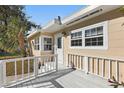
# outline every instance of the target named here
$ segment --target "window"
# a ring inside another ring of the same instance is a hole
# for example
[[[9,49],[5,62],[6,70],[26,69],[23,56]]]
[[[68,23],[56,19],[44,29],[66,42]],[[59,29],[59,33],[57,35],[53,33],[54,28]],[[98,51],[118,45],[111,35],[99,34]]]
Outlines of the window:
[[[91,25],[75,30],[71,32],[70,37],[70,47],[73,48],[89,49],[108,49],[108,22],[106,21],[103,22]]]
[[[35,38],[34,43],[34,48],[35,50],[39,50],[39,37],[37,38]]]
[[[52,38],[44,37],[44,50],[47,51],[52,50]]]
[[[85,46],[103,46],[103,26],[99,26],[101,27],[96,27],[91,29],[85,30]]]
[[[62,41],[61,43],[61,37],[59,37],[57,41],[57,44],[58,48],[62,48],[62,43],[61,45]]]
[[[82,31],[77,32],[71,33],[71,44],[72,48],[74,46],[82,46]]]

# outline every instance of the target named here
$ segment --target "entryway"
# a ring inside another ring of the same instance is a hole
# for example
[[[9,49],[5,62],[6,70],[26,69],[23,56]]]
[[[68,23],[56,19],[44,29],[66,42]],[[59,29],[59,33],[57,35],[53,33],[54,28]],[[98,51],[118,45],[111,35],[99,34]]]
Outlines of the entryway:
[[[55,36],[55,53],[58,54],[58,63],[63,64],[63,38],[61,33],[57,34]]]

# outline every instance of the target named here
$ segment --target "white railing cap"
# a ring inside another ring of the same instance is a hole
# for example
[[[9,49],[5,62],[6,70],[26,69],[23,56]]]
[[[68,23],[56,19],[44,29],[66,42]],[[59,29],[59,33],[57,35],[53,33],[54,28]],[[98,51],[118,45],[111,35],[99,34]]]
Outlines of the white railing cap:
[[[21,60],[33,59],[37,58],[48,57],[53,56],[57,56],[57,54],[48,54],[50,55],[46,55],[36,56],[26,57],[18,58],[10,59],[0,60],[0,63],[5,62],[11,62]]]

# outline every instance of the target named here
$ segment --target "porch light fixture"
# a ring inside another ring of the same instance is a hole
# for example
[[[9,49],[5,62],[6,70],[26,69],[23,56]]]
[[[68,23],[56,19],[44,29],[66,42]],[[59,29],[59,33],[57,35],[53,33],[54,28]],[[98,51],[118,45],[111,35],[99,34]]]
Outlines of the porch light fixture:
[[[63,36],[67,36],[67,32],[63,31],[62,34]]]

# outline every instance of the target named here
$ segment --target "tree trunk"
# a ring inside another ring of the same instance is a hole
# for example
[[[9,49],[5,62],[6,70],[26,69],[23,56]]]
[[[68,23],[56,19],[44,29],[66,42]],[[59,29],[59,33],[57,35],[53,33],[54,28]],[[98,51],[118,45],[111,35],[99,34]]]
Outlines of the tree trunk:
[[[25,44],[25,40],[23,30],[21,27],[19,34],[18,35],[18,39],[20,51],[23,57],[26,57],[26,53]]]

